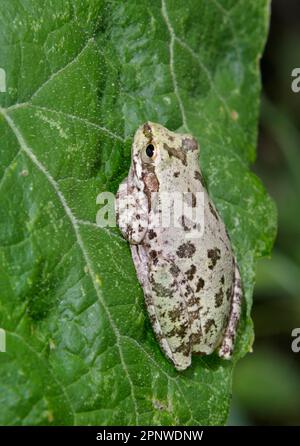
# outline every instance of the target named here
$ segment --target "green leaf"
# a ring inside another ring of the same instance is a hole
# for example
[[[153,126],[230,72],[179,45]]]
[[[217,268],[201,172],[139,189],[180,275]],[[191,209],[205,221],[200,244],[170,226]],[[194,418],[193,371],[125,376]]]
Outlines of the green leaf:
[[[88,0],[37,2],[29,0],[5,2],[1,0],[0,65],[6,71],[7,91],[0,94],[1,106],[1,177],[0,326],[6,330],[6,353],[0,353],[0,424],[222,424],[226,421],[230,400],[232,373],[235,361],[250,349],[253,335],[250,315],[255,263],[260,256],[269,254],[274,240],[276,221],[274,205],[249,167],[255,157],[260,84],[258,63],[266,37],[269,15],[268,0],[257,2],[226,0],[175,0],[127,2]],[[200,162],[211,194],[226,223],[240,264],[246,296],[235,359],[229,362],[212,355],[208,357],[194,357],[192,366],[184,372],[177,372],[161,353],[150,326],[128,247],[117,230],[102,230],[95,225],[97,193],[108,190],[115,192],[119,183],[127,174],[130,161],[130,145],[135,128],[147,120],[157,121],[172,130],[189,131],[197,137],[201,146]]]

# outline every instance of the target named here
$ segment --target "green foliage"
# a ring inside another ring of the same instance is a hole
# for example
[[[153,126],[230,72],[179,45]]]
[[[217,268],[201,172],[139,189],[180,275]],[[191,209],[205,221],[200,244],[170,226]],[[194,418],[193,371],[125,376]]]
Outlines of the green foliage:
[[[299,396],[300,392],[299,355],[292,350],[292,329],[299,327],[300,313],[300,233],[299,229],[300,209],[299,199],[300,187],[298,168],[300,164],[300,134],[296,124],[299,113],[291,114],[291,103],[296,95],[292,94],[282,97],[280,103],[275,105],[265,96],[262,102],[261,120],[263,131],[261,153],[265,153],[256,168],[263,176],[276,201],[279,213],[278,223],[279,229],[275,247],[272,253],[272,259],[264,259],[258,263],[254,301],[255,338],[254,353],[238,363],[235,369],[233,391],[234,403],[230,424],[289,425],[300,425],[300,409]],[[283,39],[283,52],[286,58],[292,48],[290,42]],[[270,44],[268,51],[275,55],[281,70],[282,58],[272,52]],[[281,81],[276,86],[276,92],[286,80],[284,71]],[[275,72],[279,71],[275,64]],[[287,103],[283,105],[283,98]]]
[[[239,396],[239,402],[247,409],[249,413],[253,412],[257,416],[263,419],[270,418],[276,421],[286,424],[286,420],[290,417],[292,422],[294,414],[298,414],[300,409],[299,395],[300,385],[298,372],[295,369],[295,364],[277,351],[260,348],[256,350],[255,356],[249,356],[239,364],[236,372],[235,391]]]
[[[1,179],[0,324],[7,332],[7,352],[0,354],[1,424],[223,424],[226,420],[230,399],[232,369],[235,361],[249,350],[253,338],[250,312],[256,259],[270,252],[275,234],[275,210],[261,183],[249,169],[250,162],[254,162],[260,85],[258,62],[266,37],[269,14],[268,2],[204,0],[119,2],[86,0],[40,2],[12,0],[4,4],[2,0],[0,45],[1,63],[7,74],[7,93],[1,93]],[[135,129],[146,120],[156,121],[173,130],[189,131],[197,137],[201,146],[200,162],[211,194],[227,225],[240,264],[246,296],[235,360],[227,362],[215,356],[194,358],[192,367],[183,373],[176,372],[160,351],[145,313],[142,292],[138,284],[127,244],[116,230],[102,230],[94,224],[97,210],[96,195],[103,190],[114,191],[127,173],[130,161],[130,144]]]

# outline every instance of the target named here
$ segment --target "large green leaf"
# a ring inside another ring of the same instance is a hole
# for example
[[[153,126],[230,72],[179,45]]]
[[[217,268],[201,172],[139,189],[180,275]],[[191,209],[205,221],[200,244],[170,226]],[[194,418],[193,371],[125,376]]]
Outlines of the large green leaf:
[[[258,62],[266,37],[270,9],[267,1],[204,0],[122,1],[79,0],[65,1],[1,0],[0,63],[6,72],[7,92],[1,94],[1,223],[0,234],[1,326],[6,330],[7,353],[0,353],[0,423],[5,424],[221,424],[226,421],[230,399],[232,372],[235,361],[251,348],[252,336],[250,313],[256,259],[270,252],[275,232],[275,210],[262,185],[249,168],[255,157],[256,135],[260,86]],[[149,324],[128,246],[117,230],[102,230],[95,225],[97,193],[104,190],[115,191],[129,169],[131,140],[136,127],[147,120],[156,121],[173,130],[191,131],[201,143],[200,161],[211,194],[227,225],[240,264],[246,296],[235,359],[227,362],[215,356],[193,358],[193,365],[186,372],[177,372],[161,353]]]

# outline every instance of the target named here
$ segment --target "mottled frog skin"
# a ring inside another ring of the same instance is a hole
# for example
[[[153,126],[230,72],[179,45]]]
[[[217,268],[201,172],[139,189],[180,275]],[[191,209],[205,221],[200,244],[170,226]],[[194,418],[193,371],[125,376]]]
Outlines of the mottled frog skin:
[[[154,331],[164,353],[173,363],[177,370],[185,370],[191,363],[192,354],[208,355],[217,349],[220,357],[228,359],[232,356],[237,327],[240,316],[242,293],[239,272],[225,226],[207,192],[199,166],[197,141],[191,135],[174,133],[158,124],[147,122],[136,131],[132,148],[132,161],[128,176],[121,184],[117,196],[117,221],[121,231],[130,244],[132,255],[138,278],[144,291],[146,305]],[[176,227],[162,227],[157,224],[157,213],[161,212],[159,204],[163,193],[176,191],[183,193],[189,192],[191,207],[196,206],[197,193],[202,192],[204,199],[204,229],[201,237],[193,237],[193,222],[181,217]],[[126,209],[130,217],[125,218]]]

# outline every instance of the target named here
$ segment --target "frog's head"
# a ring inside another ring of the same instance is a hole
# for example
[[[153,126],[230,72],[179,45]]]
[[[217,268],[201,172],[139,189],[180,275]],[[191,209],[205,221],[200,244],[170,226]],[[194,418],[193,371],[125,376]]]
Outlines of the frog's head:
[[[132,148],[132,167],[136,183],[150,192],[157,192],[162,186],[164,190],[171,190],[174,186],[174,177],[185,176],[189,174],[190,168],[198,164],[198,146],[197,142],[191,135],[174,133],[159,124],[150,122],[145,122],[136,132]]]

